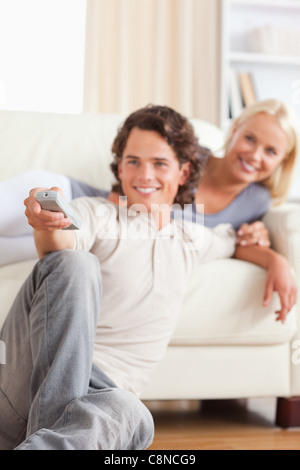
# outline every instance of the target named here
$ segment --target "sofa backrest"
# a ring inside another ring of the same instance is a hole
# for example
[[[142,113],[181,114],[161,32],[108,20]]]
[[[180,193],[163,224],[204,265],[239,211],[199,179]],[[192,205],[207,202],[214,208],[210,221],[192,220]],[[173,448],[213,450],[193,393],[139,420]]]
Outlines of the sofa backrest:
[[[125,117],[119,114],[85,113],[78,115],[55,114],[17,111],[0,111],[0,159],[1,165],[0,180],[4,180],[29,169],[46,169],[62,173],[76,178],[103,189],[110,189],[113,178],[109,165],[112,158],[111,147],[118,128],[122,123]],[[191,120],[201,144],[215,151],[219,150],[223,143],[223,132],[215,126],[207,122],[196,119]]]

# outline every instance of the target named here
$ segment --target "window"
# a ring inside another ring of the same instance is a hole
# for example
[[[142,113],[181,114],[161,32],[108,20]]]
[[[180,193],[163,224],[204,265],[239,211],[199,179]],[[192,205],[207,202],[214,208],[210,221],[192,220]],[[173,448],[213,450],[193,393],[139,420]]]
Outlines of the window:
[[[83,98],[84,57],[85,38],[86,0],[0,0],[0,109],[47,112],[78,113],[82,112]]]

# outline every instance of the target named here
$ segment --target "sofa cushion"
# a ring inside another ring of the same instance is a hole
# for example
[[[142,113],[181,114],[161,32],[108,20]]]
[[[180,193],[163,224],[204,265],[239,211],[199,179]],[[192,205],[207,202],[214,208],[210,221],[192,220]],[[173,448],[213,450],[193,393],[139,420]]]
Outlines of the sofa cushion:
[[[220,260],[208,263],[196,269],[190,280],[182,312],[171,341],[171,345],[234,345],[279,344],[289,341],[294,335],[296,328],[295,312],[290,313],[285,325],[275,321],[274,312],[279,305],[277,296],[275,294],[271,306],[262,308],[263,293],[266,274],[264,270],[252,264],[230,259],[231,260]],[[11,304],[23,282],[32,269],[36,261],[33,260],[0,268],[0,297],[1,301],[0,326],[3,322]],[[232,296],[233,286],[237,295]],[[253,302],[257,303],[253,309]]]
[[[12,304],[16,296],[18,291],[27,277],[31,271],[33,267],[37,260],[31,260],[20,263],[13,264],[6,266],[0,268],[0,311],[0,329]]]
[[[6,164],[1,166],[0,180],[5,180],[21,172],[33,169],[45,169],[61,173],[79,179],[102,189],[110,189],[113,178],[109,165],[112,159],[111,146],[118,129],[125,117],[119,114],[89,113],[73,115],[12,111],[0,111],[0,138],[1,160]],[[217,152],[223,144],[223,132],[214,125],[200,119],[192,119],[191,122],[199,139],[201,144]]]
[[[0,316],[0,329],[13,302],[20,288],[27,277],[31,271],[33,267],[37,260],[33,260],[31,261],[25,261],[21,263],[11,264],[8,266],[4,266],[0,268],[0,297],[1,301]]]
[[[103,189],[109,189],[113,178],[109,165],[111,158],[111,144],[123,119],[121,115],[113,114],[89,114],[73,115],[12,111],[0,111],[0,138],[1,160],[6,163],[2,167],[0,179],[5,180],[19,173],[33,169],[43,169],[61,173],[76,178]]]

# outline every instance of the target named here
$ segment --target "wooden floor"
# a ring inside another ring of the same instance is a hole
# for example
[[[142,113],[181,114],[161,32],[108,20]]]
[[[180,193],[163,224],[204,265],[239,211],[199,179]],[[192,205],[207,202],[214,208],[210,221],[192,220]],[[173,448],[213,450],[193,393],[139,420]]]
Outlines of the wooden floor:
[[[300,427],[286,430],[274,426],[276,403],[274,399],[261,398],[236,401],[219,401],[205,402],[191,401],[169,402],[144,402],[153,415],[155,426],[155,438],[149,450],[300,450]]]

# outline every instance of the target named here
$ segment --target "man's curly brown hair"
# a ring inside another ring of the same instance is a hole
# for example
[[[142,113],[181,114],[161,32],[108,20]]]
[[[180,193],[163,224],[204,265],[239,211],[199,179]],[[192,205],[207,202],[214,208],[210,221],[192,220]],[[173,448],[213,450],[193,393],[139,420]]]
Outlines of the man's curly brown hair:
[[[121,182],[118,175],[118,164],[122,157],[131,130],[136,127],[142,130],[154,131],[161,135],[174,151],[179,162],[180,168],[185,162],[190,162],[191,169],[189,177],[185,184],[179,187],[177,195],[174,202],[183,206],[192,203],[196,189],[199,183],[206,160],[210,154],[208,150],[200,146],[192,126],[186,118],[171,108],[166,106],[149,105],[136,111],[129,115],[120,129],[112,145],[112,151],[114,158],[111,168],[117,181],[112,190],[122,195],[123,194]]]

